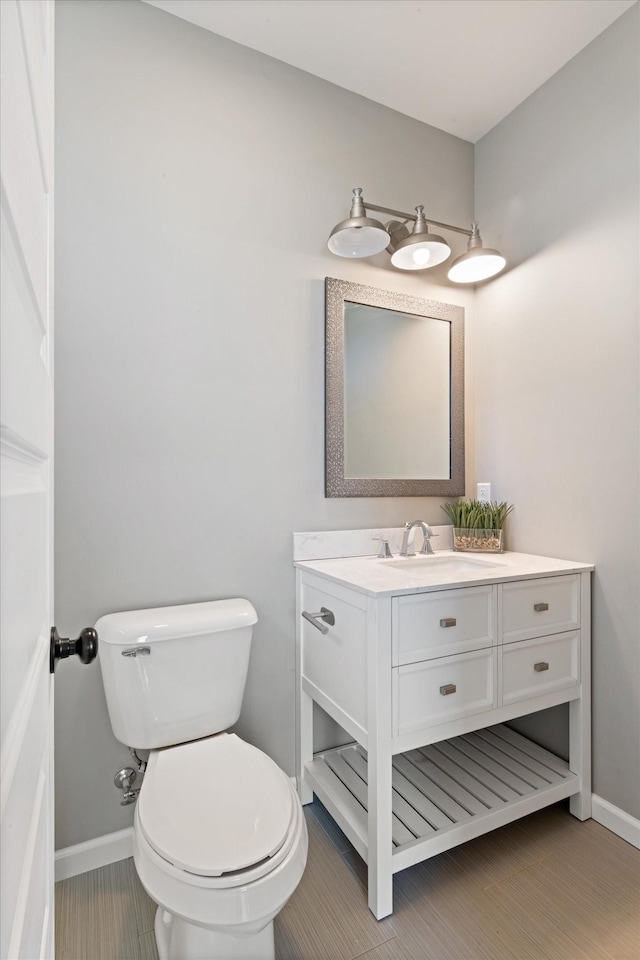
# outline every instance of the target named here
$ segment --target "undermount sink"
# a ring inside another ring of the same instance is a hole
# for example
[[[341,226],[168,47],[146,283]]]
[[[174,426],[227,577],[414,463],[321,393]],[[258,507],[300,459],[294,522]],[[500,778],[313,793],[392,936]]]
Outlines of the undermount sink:
[[[405,557],[398,556],[382,560],[382,563],[410,569],[419,569],[422,573],[432,569],[434,573],[461,572],[468,572],[483,568],[494,568],[501,565],[490,561],[472,558],[448,556],[442,557],[431,555],[417,555]]]

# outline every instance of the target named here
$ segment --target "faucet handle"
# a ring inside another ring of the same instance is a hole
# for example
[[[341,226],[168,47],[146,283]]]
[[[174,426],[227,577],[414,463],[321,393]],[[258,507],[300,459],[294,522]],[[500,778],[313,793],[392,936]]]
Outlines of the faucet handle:
[[[387,558],[392,558],[393,556],[389,546],[389,540],[380,536],[375,536],[371,538],[374,541],[380,541],[380,547],[378,551],[377,557],[382,559]]]
[[[431,543],[431,537],[439,537],[439,535],[432,532],[431,527],[427,524],[425,524],[425,529],[423,532],[424,537],[422,546],[419,552],[422,555],[430,555],[434,553]]]

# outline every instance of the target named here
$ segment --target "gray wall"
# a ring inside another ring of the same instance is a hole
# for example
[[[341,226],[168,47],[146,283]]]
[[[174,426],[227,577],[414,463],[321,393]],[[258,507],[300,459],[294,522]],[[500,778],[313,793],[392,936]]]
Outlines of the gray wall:
[[[398,525],[417,516],[436,523],[443,519],[438,500],[324,500],[324,279],[327,275],[470,307],[473,293],[446,285],[444,265],[431,277],[394,273],[383,254],[374,262],[349,263],[330,256],[325,245],[330,228],[347,214],[352,187],[363,186],[370,201],[410,210],[419,202],[438,220],[467,225],[473,210],[473,146],[134,0],[61,0],[56,5],[57,34],[56,237],[56,621],[64,635],[94,623],[105,612],[231,596],[248,596],[260,613],[239,733],[267,752],[291,775],[294,767],[294,582],[291,553],[292,531]],[[120,808],[111,777],[129,756],[111,734],[98,668],[67,663],[56,676],[57,845],[59,849],[130,825],[133,808]],[[473,470],[473,422],[468,417],[469,477]],[[473,316],[467,309],[470,351]]]
[[[638,309],[638,196],[639,144],[638,9],[637,4],[479,142],[476,148],[476,207],[482,226],[511,257],[511,272],[479,291],[476,304],[477,340],[475,367],[476,464],[479,479],[493,481],[492,494],[515,503],[510,542],[515,549],[594,562],[593,697],[594,792],[636,817],[640,817],[640,652]],[[561,725],[547,719],[540,739],[556,738]]]

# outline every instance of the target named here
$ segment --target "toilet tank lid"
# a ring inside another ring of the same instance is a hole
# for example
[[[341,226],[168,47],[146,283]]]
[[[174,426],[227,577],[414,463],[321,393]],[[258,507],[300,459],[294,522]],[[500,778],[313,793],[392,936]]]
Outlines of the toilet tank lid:
[[[248,600],[237,598],[189,604],[144,609],[109,614],[100,618],[95,625],[101,643],[117,645],[150,644],[155,642],[252,626],[257,622],[257,614],[253,606]]]

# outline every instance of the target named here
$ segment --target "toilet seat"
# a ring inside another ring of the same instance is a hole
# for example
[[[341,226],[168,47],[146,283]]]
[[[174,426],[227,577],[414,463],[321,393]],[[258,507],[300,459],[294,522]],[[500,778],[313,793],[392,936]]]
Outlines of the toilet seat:
[[[152,849],[168,863],[188,874],[213,878],[250,872],[253,880],[274,868],[274,859],[290,836],[296,812],[292,790],[287,777],[268,756],[232,734],[222,733],[211,737],[154,751],[150,755],[143,785],[138,802],[137,823],[141,833]]]
[[[187,872],[175,866],[160,856],[146,839],[140,827],[139,808],[136,804],[133,837],[133,852],[137,874],[149,896],[158,904],[159,913],[164,911],[186,923],[240,937],[252,936],[273,921],[296,888],[303,874],[307,857],[307,832],[304,814],[292,784],[284,777],[292,798],[294,813],[291,829],[281,849],[265,864],[235,873],[212,877]],[[215,949],[194,951],[191,955],[185,950],[174,956],[216,956]],[[170,953],[159,954],[166,959]]]

